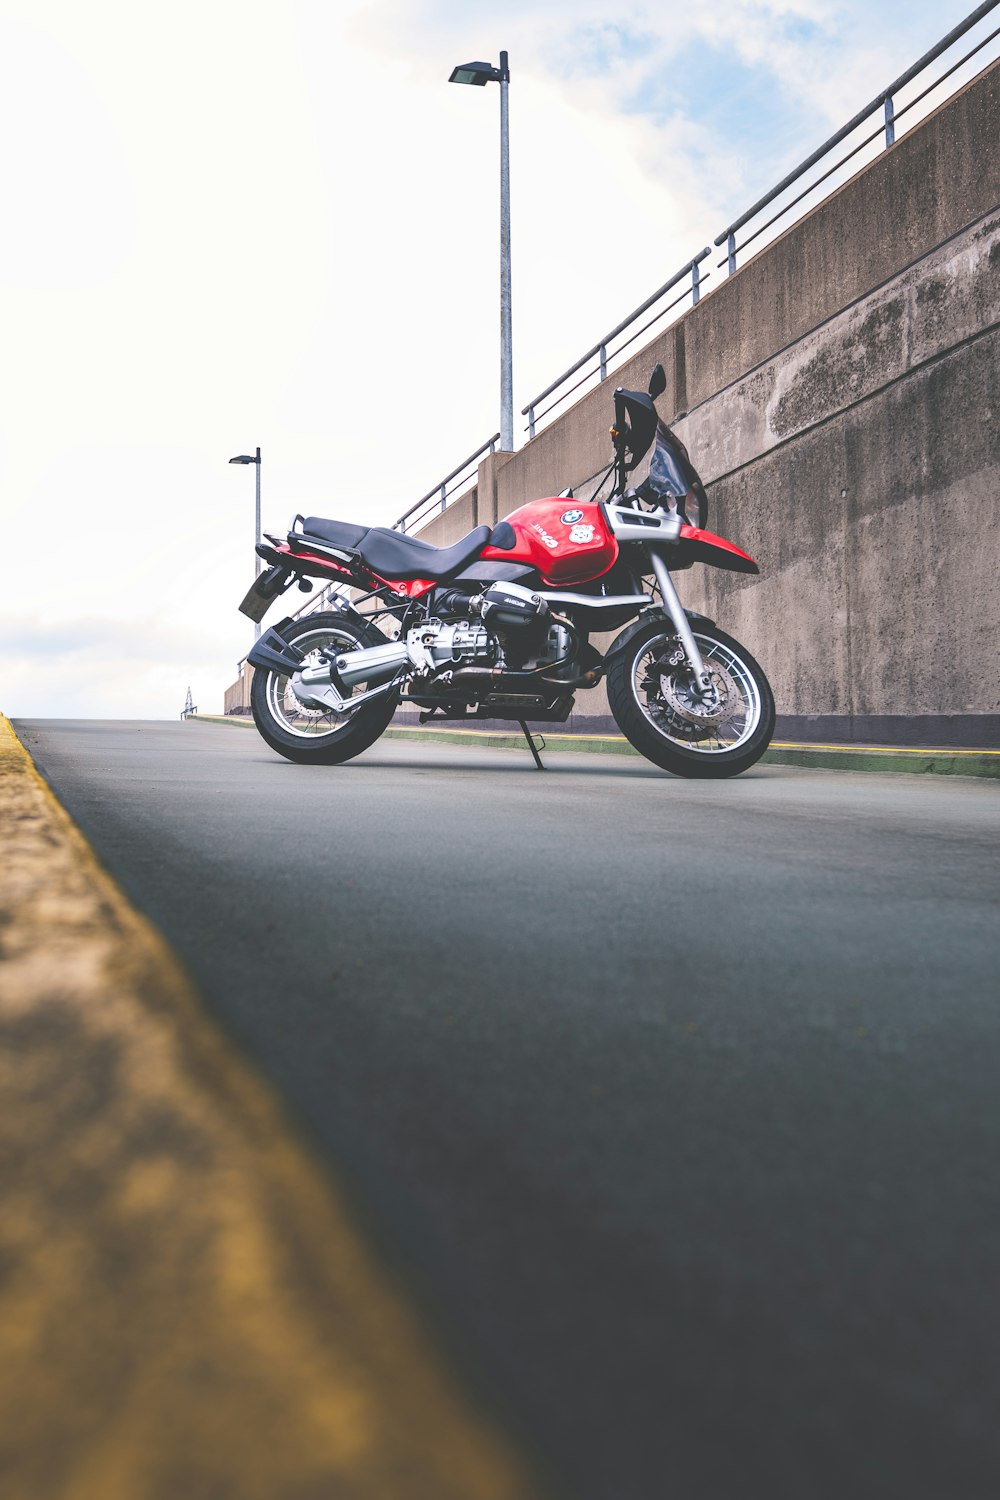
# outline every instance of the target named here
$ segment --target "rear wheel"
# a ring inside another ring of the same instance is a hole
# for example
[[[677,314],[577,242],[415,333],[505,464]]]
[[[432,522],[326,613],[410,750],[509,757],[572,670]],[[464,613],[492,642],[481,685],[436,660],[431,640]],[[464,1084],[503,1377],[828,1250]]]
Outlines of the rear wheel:
[[[369,747],[384,732],[398,704],[398,692],[393,689],[346,717],[324,707],[311,707],[301,702],[294,692],[291,675],[256,668],[251,689],[251,709],[256,726],[267,745],[291,761],[308,764],[336,764],[351,759]],[[338,613],[317,613],[292,623],[280,631],[283,638],[318,664],[320,651],[342,652],[385,644],[387,639],[375,628]],[[370,684],[364,683],[353,688],[354,697],[367,690]]]
[[[633,746],[654,763],[678,775],[693,778],[723,778],[736,775],[753,765],[767,748],[774,731],[775,712],[772,693],[762,669],[745,648],[714,626],[700,625],[693,631],[716,691],[708,701],[696,691],[678,639],[669,625],[659,624],[640,632],[612,662],[607,677],[609,703],[617,724]]]

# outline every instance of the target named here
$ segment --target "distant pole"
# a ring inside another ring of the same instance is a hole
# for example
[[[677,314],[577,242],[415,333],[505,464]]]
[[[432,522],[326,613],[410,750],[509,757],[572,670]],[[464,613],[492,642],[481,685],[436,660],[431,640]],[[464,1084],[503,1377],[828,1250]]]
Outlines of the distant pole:
[[[260,545],[262,539],[261,532],[261,451],[259,445],[256,449],[255,463],[256,467],[256,496],[255,519],[255,548]],[[256,564],[256,574],[261,572],[262,560],[255,550]]]
[[[507,453],[514,450],[513,419],[511,280],[511,242],[510,219],[508,91],[510,76],[507,51],[500,51],[499,68],[482,61],[474,61],[454,68],[448,82],[484,87],[490,80],[500,84],[500,220],[501,280],[501,405],[500,450]]]
[[[511,253],[508,90],[509,80],[508,52],[500,51],[500,91],[501,145],[500,168],[501,312],[501,451],[512,452],[514,448],[513,422],[512,342]]]
[[[261,450],[258,445],[254,456],[243,454],[235,456],[229,460],[230,464],[245,466],[251,464],[256,465],[255,500],[255,578],[259,575],[262,569],[262,560],[256,549],[260,544],[262,539],[261,526]],[[260,638],[261,628],[259,623],[255,623],[255,640]]]
[[[257,445],[255,459],[256,474],[255,499],[255,577],[259,576],[262,565],[262,560],[256,551],[256,547],[261,544],[261,450]],[[259,620],[255,625],[255,641],[259,639],[261,632],[261,626]]]

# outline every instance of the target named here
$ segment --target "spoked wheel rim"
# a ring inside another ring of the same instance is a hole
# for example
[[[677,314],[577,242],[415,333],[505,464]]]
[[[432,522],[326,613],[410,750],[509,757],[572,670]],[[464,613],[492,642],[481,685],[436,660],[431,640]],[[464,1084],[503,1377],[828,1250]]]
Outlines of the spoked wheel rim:
[[[676,650],[676,638],[665,634],[651,639],[637,655],[632,665],[631,690],[641,713],[661,737],[682,750],[707,756],[728,754],[746,745],[762,722],[763,704],[759,687],[747,663],[726,643],[695,631],[695,637],[713,681],[725,700],[724,714],[715,718],[699,711],[697,700],[686,686],[682,672],[659,669],[657,665],[668,651]]]
[[[307,741],[329,736],[346,727],[352,722],[353,716],[345,717],[328,708],[312,709],[301,703],[294,692],[291,676],[275,673],[270,675],[267,685],[267,704],[274,721],[285,733]],[[357,649],[358,643],[352,634],[329,627],[324,627],[294,638],[294,646],[304,654],[307,662],[318,664],[320,649],[333,646],[337,651]],[[366,689],[363,684],[352,688],[352,696],[359,696]]]

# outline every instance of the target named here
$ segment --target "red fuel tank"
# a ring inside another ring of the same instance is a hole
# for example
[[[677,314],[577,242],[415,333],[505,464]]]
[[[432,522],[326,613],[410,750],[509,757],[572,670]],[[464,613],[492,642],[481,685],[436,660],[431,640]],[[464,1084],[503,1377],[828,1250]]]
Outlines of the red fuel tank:
[[[519,562],[537,569],[545,583],[553,586],[588,582],[601,576],[612,567],[618,556],[618,542],[606,522],[598,503],[559,498],[548,498],[530,502],[506,516],[493,532],[498,541],[506,540],[503,530],[504,524],[510,528],[510,547],[490,544],[482,552],[482,560]]]

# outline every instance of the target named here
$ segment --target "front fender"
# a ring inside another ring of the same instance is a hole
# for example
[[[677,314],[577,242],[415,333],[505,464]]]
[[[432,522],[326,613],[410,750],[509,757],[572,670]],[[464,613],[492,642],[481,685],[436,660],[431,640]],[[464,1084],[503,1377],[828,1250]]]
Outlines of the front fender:
[[[659,606],[649,610],[644,610],[640,617],[624,629],[612,643],[605,655],[605,660],[608,664],[612,659],[626,649],[630,641],[651,625],[659,625],[665,622],[672,627],[672,622],[668,612]],[[699,624],[714,626],[715,622],[698,612],[685,609],[685,613],[694,628]]]

